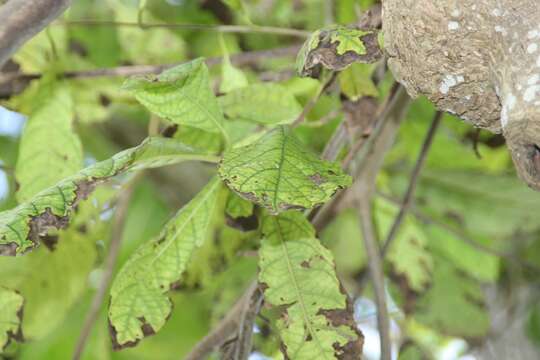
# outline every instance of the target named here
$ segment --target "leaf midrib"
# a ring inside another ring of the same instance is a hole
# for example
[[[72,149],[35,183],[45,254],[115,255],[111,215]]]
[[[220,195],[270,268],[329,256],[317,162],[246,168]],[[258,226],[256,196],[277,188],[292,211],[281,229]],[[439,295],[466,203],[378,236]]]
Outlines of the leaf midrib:
[[[316,333],[313,329],[311,323],[311,319],[307,311],[306,305],[299,287],[297,278],[293,268],[285,242],[282,231],[281,226],[278,219],[274,217],[275,222],[283,253],[286,260],[287,265],[287,269],[292,280],[295,290],[297,294],[297,298],[300,305],[306,326],[311,336],[315,339],[318,346],[325,359],[327,359],[326,354]],[[305,340],[302,342],[305,343]]]

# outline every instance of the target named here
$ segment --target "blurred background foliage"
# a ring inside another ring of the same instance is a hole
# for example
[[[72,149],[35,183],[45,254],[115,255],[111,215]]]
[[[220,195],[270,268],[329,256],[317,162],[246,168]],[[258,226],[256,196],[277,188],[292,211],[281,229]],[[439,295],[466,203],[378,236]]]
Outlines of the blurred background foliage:
[[[450,115],[445,115],[434,141],[416,193],[414,205],[384,262],[392,320],[392,333],[400,359],[496,358],[520,359],[537,358],[540,344],[540,224],[537,213],[540,197],[517,179],[502,137],[477,130]],[[138,0],[77,0],[64,17],[26,44],[7,66],[24,72],[51,74],[109,67],[176,63],[199,57],[222,57],[252,51],[285,47],[300,43],[297,37],[255,33],[237,34],[169,27],[144,28],[118,25],[96,26],[69,23],[74,21],[137,22],[140,11]],[[74,225],[62,233],[54,251],[44,246],[21,258],[0,258],[0,285],[15,288],[26,298],[23,327],[26,343],[11,343],[1,356],[7,359],[70,359],[91,300],[103,271],[104,252],[110,239],[110,222],[120,178],[99,189],[77,212]],[[181,287],[171,292],[175,311],[163,330],[131,349],[112,352],[104,304],[83,359],[181,359],[233,304],[257,270],[256,250],[258,242],[255,231],[240,230],[223,219],[218,230],[196,255]],[[147,0],[141,13],[145,23],[166,23],[262,25],[311,30],[333,23],[352,24],[372,4],[373,0]],[[121,88],[124,77],[92,78],[75,77],[62,80],[72,94],[76,134],[82,143],[85,165],[110,157],[115,152],[138,144],[146,135],[150,114]],[[138,246],[158,233],[165,221],[200,189],[215,170],[210,166],[192,163],[147,172],[136,188],[130,206],[117,270]],[[355,316],[366,337],[366,359],[378,358],[375,314],[370,287],[360,281],[367,265],[355,210],[342,208],[321,232],[322,242],[334,252],[339,276],[356,302]],[[423,139],[435,111],[426,99],[414,101],[379,177],[375,216],[379,237],[384,238],[398,210]],[[339,123],[344,120],[344,103],[367,97],[384,99],[392,80],[388,74],[376,87],[372,80],[376,66],[355,65],[340,74],[338,90],[325,92],[295,133],[315,151],[321,152]],[[0,211],[17,205],[15,171],[23,122],[37,101],[46,101],[48,95],[36,90],[42,80],[34,80],[17,95],[0,88]],[[227,64],[210,67],[216,91],[226,92],[237,84],[268,82],[279,84],[303,107],[316,93],[320,81],[295,77],[293,56],[265,58],[240,70]],[[277,315],[265,309],[256,329],[254,357],[280,358],[276,333],[266,319]],[[220,137],[183,127],[174,135],[194,146],[221,149]],[[257,127],[241,122],[232,124],[239,139]],[[256,104],[243,115],[264,116],[274,110]]]

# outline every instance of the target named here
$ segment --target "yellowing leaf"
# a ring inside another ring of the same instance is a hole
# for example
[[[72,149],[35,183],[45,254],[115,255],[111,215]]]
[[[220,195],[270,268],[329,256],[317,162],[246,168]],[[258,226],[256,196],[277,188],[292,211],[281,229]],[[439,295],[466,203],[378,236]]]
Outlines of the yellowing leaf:
[[[15,176],[20,186],[16,196],[20,202],[25,201],[42,190],[75,173],[82,167],[83,161],[82,147],[79,139],[73,130],[74,107],[69,89],[65,83],[53,83],[45,78],[40,85],[36,95],[32,99],[36,104],[25,126],[20,143]]]
[[[134,77],[127,80],[124,84],[123,88],[131,92],[137,100],[152,112],[179,125],[187,125],[211,132],[224,132],[223,125],[223,115],[216,99],[210,86],[208,69],[203,59],[196,59],[163,72],[159,76],[143,77]]]
[[[302,111],[302,108],[294,96],[283,86],[276,84],[266,83],[268,84],[256,84],[244,87],[234,90],[219,98],[220,103],[226,116],[235,120],[243,120],[263,124],[275,125],[276,124],[289,124],[295,121]]]
[[[348,305],[347,297],[340,291],[340,284],[335,274],[334,261],[331,253],[323,247],[315,236],[315,231],[302,214],[297,212],[288,212],[275,217],[267,215],[263,220],[263,231],[264,237],[261,243],[259,266],[260,270],[259,281],[265,288],[265,299],[274,306],[284,306],[285,314],[278,324],[284,346],[282,348],[287,358],[299,360],[324,359],[361,358],[363,338],[356,326],[351,309]]]
[[[160,330],[166,321],[171,311],[171,302],[167,294],[170,288],[179,280],[196,249],[202,246],[210,231],[214,213],[217,207],[217,201],[221,186],[219,179],[214,179],[194,198],[171,219],[157,238],[142,245],[131,257],[118,274],[111,289],[111,297],[109,311],[109,320],[112,330],[114,346],[118,348],[134,345],[143,338]]]
[[[23,297],[18,292],[0,286],[0,354],[3,348],[13,339],[22,340],[21,325],[24,301]]]
[[[324,203],[339,189],[350,185],[352,179],[342,171],[339,165],[320,160],[317,156],[303,146],[287,127],[278,127],[256,141],[246,146],[232,149],[225,153],[219,169],[220,176],[230,188],[244,198],[250,200],[267,208],[274,214],[293,208],[301,209],[306,208],[311,208]]]
[[[62,181],[53,186],[43,190],[29,200],[10,210],[0,213],[0,255],[13,255],[20,254],[36,246],[40,237],[47,234],[47,230],[51,228],[63,228],[68,225],[72,209],[89,195],[97,185],[121,173],[148,168],[153,168],[177,163],[188,160],[206,160],[214,158],[204,153],[198,152],[174,139],[158,138],[149,138],[137,147],[129,149],[119,153],[107,160],[97,163]]]

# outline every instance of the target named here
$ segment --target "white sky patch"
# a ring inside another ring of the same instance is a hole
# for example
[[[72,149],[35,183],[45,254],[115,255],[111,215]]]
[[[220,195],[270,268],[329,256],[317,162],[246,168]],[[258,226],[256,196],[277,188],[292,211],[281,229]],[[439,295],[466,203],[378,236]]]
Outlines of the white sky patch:
[[[454,21],[449,21],[448,24],[448,29],[452,31],[455,30],[459,29],[460,26],[458,22]]]
[[[494,10],[493,8],[492,14],[497,17],[501,16],[502,14],[502,13],[501,9],[495,8]]]
[[[451,14],[451,16],[455,17],[459,17],[460,15],[460,11],[458,9],[454,9]]]
[[[527,52],[530,54],[531,54],[535,53],[538,49],[538,45],[535,43],[531,43],[533,44],[529,44],[527,48]]]
[[[539,68],[540,66],[540,55],[537,60],[536,66],[537,65]]]

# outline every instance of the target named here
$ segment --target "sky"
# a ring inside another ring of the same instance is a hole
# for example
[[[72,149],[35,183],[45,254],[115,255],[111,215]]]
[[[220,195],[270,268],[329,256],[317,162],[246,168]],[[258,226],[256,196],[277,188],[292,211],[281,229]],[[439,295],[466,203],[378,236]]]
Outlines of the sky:
[[[18,113],[9,110],[1,106],[0,107],[0,136],[18,137],[22,130],[26,117]],[[0,200],[4,199],[7,195],[9,190],[8,186],[8,182],[7,175],[4,171],[0,169]],[[2,163],[1,158],[0,163]]]

